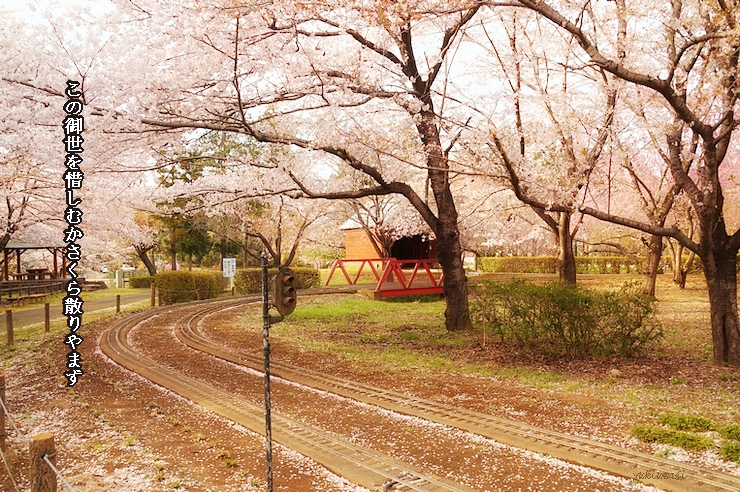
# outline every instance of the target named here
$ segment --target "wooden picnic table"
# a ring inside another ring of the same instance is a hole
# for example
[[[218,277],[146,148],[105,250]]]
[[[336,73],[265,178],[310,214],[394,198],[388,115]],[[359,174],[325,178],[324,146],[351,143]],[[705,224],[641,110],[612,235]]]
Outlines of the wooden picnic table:
[[[51,273],[48,268],[27,268],[26,271],[28,275],[28,280],[41,280],[47,278],[51,278]]]

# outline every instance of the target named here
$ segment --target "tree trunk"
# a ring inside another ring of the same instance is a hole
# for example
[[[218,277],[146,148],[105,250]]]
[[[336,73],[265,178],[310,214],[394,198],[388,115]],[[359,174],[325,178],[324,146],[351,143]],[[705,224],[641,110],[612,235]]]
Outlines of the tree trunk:
[[[673,280],[675,284],[679,287],[679,290],[684,290],[686,285],[687,275],[687,271],[686,271],[679,267],[679,269],[674,271]]]
[[[250,261],[249,248],[249,244],[250,236],[246,233],[244,237],[243,259],[243,268],[248,268]]]
[[[559,277],[560,281],[570,284],[575,285],[577,276],[575,260],[575,256],[573,250],[573,238],[571,234],[570,223],[571,213],[559,212],[558,235],[558,259],[557,264]]]
[[[688,271],[689,271],[695,258],[695,252],[690,252],[689,257],[685,264],[683,262],[683,253],[684,247],[680,244],[675,248],[673,248],[673,257],[672,261],[673,269],[673,281],[679,288],[681,290],[685,289]]]
[[[438,243],[438,257],[444,276],[444,282],[443,289],[446,300],[445,319],[446,328],[451,331],[468,329],[472,326],[469,313],[467,278],[463,266],[462,255],[463,251],[460,242],[456,217],[443,223],[443,214],[441,210],[444,207],[440,207],[439,227],[436,235]]]
[[[444,277],[443,292],[446,300],[445,325],[448,331],[464,330],[472,328],[469,310],[467,280],[463,266],[462,256],[463,252],[458,225],[458,215],[449,182],[448,163],[444,156],[434,113],[424,112],[421,121],[417,126],[427,155],[428,174],[438,211],[436,223],[430,223],[437,239],[438,257]],[[430,97],[427,103],[432,108],[432,102]]]
[[[154,276],[157,274],[156,267],[148,255],[147,252],[143,252],[140,256],[141,259],[147,269],[150,276]]]
[[[722,254],[706,255],[707,259],[702,258],[704,270],[709,292],[710,310],[715,363],[740,367],[740,324],[738,318],[737,285],[737,251],[729,251]]]
[[[663,248],[663,236],[652,235],[648,244],[648,250],[646,259],[644,263],[643,270],[644,279],[643,294],[648,296],[655,297],[657,277]]]
[[[141,259],[148,271],[150,276],[155,276],[157,272],[156,267],[148,255],[148,251],[152,249],[151,247],[149,248],[134,245],[134,247],[140,259]]]
[[[176,230],[173,226],[171,233],[171,252],[170,250],[171,258],[170,260],[171,264],[171,271],[175,271],[177,268],[177,251]]]

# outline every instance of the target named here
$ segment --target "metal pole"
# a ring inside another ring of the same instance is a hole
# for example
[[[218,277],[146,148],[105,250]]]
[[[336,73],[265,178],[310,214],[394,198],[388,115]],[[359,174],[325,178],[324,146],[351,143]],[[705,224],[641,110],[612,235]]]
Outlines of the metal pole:
[[[262,290],[263,312],[263,339],[264,361],[264,380],[265,402],[266,453],[267,463],[267,484],[268,492],[273,492],[272,448],[271,431],[271,413],[270,390],[270,369],[269,362],[270,352],[269,331],[270,325],[269,304],[267,254],[264,251],[261,253],[262,265]]]

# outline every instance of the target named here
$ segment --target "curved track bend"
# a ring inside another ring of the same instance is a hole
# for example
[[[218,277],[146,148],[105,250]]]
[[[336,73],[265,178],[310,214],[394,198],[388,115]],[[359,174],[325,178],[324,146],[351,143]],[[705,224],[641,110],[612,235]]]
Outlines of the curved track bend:
[[[385,455],[356,445],[287,417],[272,413],[272,436],[275,441],[317,461],[331,471],[371,490],[474,492],[471,488],[446,479],[426,474],[417,468]],[[253,431],[264,435],[264,410],[248,401],[218,389],[199,380],[185,376],[135,352],[127,342],[128,333],[140,323],[157,314],[163,314],[179,308],[176,307],[160,307],[128,317],[116,322],[102,333],[100,347],[104,354],[125,368]],[[204,312],[245,303],[245,297],[228,301],[216,301],[216,307],[209,305],[204,306]],[[200,301],[211,305],[215,301]]]
[[[647,477],[640,481],[646,484],[675,492],[712,491],[721,492],[740,491],[740,477],[596,441],[569,435],[498,417],[351,381],[273,360],[271,364],[271,375],[397,412],[457,428],[492,439],[496,441],[631,479],[640,473]],[[206,306],[197,313],[182,319],[176,324],[175,333],[182,342],[194,349],[208,353],[216,357],[259,371],[263,369],[263,358],[240,352],[231,351],[202,334],[197,327],[198,322],[210,315],[233,305],[220,304],[216,306]]]

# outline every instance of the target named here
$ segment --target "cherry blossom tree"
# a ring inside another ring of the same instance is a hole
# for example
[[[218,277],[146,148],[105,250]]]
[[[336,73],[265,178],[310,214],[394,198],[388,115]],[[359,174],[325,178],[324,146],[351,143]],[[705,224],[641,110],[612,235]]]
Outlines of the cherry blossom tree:
[[[620,169],[629,185],[622,200],[627,209],[623,211],[606,205],[607,214],[623,215],[638,206],[647,223],[657,227],[664,227],[682,190],[674,181],[670,172],[670,159],[667,148],[661,142],[668,128],[660,123],[659,115],[668,116],[663,108],[655,108],[653,121],[649,121],[646,115],[646,107],[655,106],[638,91],[631,91],[624,101],[633,110],[622,115],[623,121],[619,124],[623,129],[615,139],[617,147],[611,156],[615,159],[614,167]],[[643,239],[647,252],[643,265],[644,284],[643,295],[655,296],[656,283],[665,243],[663,235],[650,234],[648,239]],[[694,164],[695,140],[691,149],[682,149],[680,154],[684,169],[689,170]]]
[[[55,174],[49,147],[54,146],[58,156],[61,139],[55,141],[53,137],[61,135],[61,120],[58,116],[63,100],[60,88],[50,88],[44,85],[45,91],[37,91],[28,81],[25,55],[17,37],[28,34],[12,15],[4,14],[0,19],[7,28],[0,35],[0,44],[4,45],[0,58],[0,111],[3,115],[0,125],[0,193],[2,197],[0,220],[0,245],[4,248],[8,241],[24,228],[37,223],[61,220],[63,207],[53,198],[55,194],[62,196],[63,183],[60,174]],[[48,127],[52,124],[59,129],[55,132]]]
[[[610,29],[607,21],[615,18],[623,4],[588,4],[589,8],[598,9],[600,22],[585,26],[580,12],[568,1],[548,3],[540,1],[519,0],[519,4],[545,17],[569,34],[589,61],[628,83],[648,89],[663,100],[674,116],[674,125],[666,137],[671,173],[678,187],[687,195],[697,216],[699,238],[693,239],[676,226],[658,226],[628,217],[617,216],[587,206],[581,210],[591,215],[650,233],[673,238],[700,257],[709,293],[714,360],[718,364],[740,365],[740,324],[737,299],[737,255],[740,248],[740,229],[728,230],[722,169],[731,148],[738,124],[736,113],[740,93],[737,86],[740,46],[737,30],[740,19],[740,4],[723,0],[709,2],[673,0],[656,4],[631,4],[625,12],[631,26],[629,51],[621,61],[605,33]],[[682,148],[689,148],[696,138],[697,169],[687,170],[680,156]]]
[[[0,13],[3,28],[0,33],[0,112],[4,115],[0,124],[0,187],[8,214],[0,233],[0,241],[5,241],[13,234],[32,229],[35,234],[37,224],[50,225],[44,230],[57,230],[55,243],[62,243],[63,231],[67,226],[63,219],[65,206],[63,124],[66,80],[78,80],[82,85],[85,125],[83,135],[85,140],[82,166],[85,176],[82,189],[76,190],[75,197],[82,200],[80,207],[84,214],[82,228],[86,235],[79,241],[84,251],[83,264],[96,257],[109,257],[110,253],[97,254],[92,248],[107,248],[118,233],[132,231],[117,211],[131,211],[124,188],[138,178],[120,175],[112,181],[110,175],[96,175],[102,167],[115,167],[122,158],[122,148],[112,146],[105,133],[122,114],[100,96],[119,84],[110,82],[117,77],[119,82],[126,80],[122,70],[107,70],[116,48],[109,42],[113,32],[102,19],[104,14],[91,12],[90,5],[79,4],[70,9],[65,4],[40,2],[36,5],[25,7],[21,1],[15,9],[3,9]],[[117,206],[110,207],[111,197],[118,197]],[[85,36],[78,36],[84,26]]]
[[[474,103],[484,121],[472,123],[480,128],[469,147],[482,163],[481,172],[485,172],[488,161],[500,163],[499,169],[493,168],[490,172],[506,181],[518,199],[529,206],[551,232],[557,245],[559,278],[564,282],[576,284],[576,268],[573,241],[583,219],[576,209],[583,202],[593,170],[599,163],[611,132],[617,98],[617,85],[603,70],[575,71],[572,67],[578,61],[572,60],[566,45],[543,54],[541,37],[549,38],[551,46],[558,44],[544,21],[515,11],[502,14],[498,23],[493,15],[486,16],[474,38],[485,49],[490,60],[498,60],[489,68],[494,84],[499,79],[505,81],[502,90],[508,97],[494,99],[497,109],[489,109],[489,100]],[[479,148],[482,143],[491,150],[487,153]]]
[[[337,199],[357,199],[372,195],[401,194],[413,205],[437,237],[440,262],[445,275],[446,327],[451,330],[470,327],[466,280],[463,268],[457,208],[450,187],[449,146],[455,135],[448,136],[440,118],[445,62],[464,28],[482,6],[477,2],[430,2],[420,5],[415,2],[347,2],[340,8],[315,4],[308,9],[291,2],[274,2],[262,11],[246,7],[201,8],[188,12],[191,24],[185,27],[187,38],[177,39],[177,46],[213,65],[192,71],[200,80],[179,81],[174,88],[158,85],[156,109],[144,115],[144,123],[163,129],[209,129],[248,135],[262,142],[300,147],[322,161],[363,172],[371,184],[343,190],[310,188],[294,170],[286,169],[306,197]],[[393,171],[405,166],[416,167],[428,176],[434,204],[427,204],[411,184],[394,178]],[[415,137],[412,148],[397,147],[387,138],[394,133],[388,126],[397,126],[399,135],[413,133]],[[186,15],[168,21],[176,23]]]

